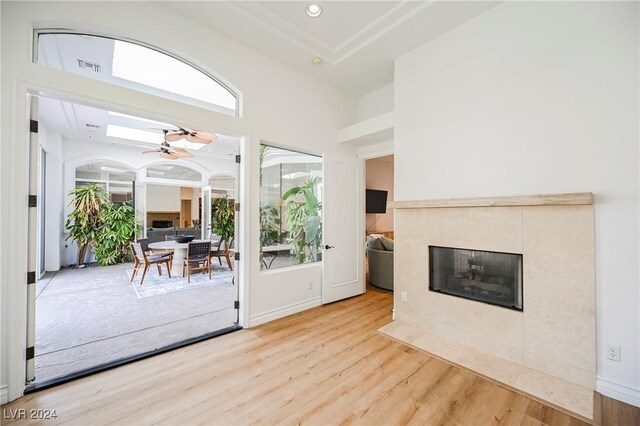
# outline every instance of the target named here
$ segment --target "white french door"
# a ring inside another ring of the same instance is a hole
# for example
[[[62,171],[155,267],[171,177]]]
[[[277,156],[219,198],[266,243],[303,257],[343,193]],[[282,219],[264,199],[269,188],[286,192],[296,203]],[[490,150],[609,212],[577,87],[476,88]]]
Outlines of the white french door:
[[[324,239],[322,291],[322,303],[328,303],[365,293],[363,270],[364,243],[363,220],[364,215],[363,178],[363,160],[353,155],[346,154],[329,154],[324,156],[324,185],[325,189],[323,204],[324,218],[323,231]]]
[[[30,95],[30,110],[31,130],[29,136],[29,199],[28,222],[27,285],[27,332],[25,356],[26,360],[26,373],[25,382],[32,382],[35,378],[35,359],[36,283],[40,274],[36,272],[38,253],[38,236],[39,232],[38,219],[39,210],[37,206],[45,202],[44,197],[38,198],[39,168],[39,159],[40,149],[37,130],[38,112],[39,103],[37,97]]]
[[[209,240],[211,236],[211,198],[212,186],[206,186],[202,188],[201,199],[201,238],[205,240]]]

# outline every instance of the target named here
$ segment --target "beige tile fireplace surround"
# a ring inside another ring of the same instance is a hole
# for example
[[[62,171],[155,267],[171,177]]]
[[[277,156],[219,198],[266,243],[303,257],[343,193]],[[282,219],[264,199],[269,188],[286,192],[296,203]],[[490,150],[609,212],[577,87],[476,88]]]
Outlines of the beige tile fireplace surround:
[[[444,200],[398,201],[390,204],[395,210],[395,321],[379,330],[385,335],[498,381],[514,389],[589,419],[593,418],[593,392],[595,385],[595,254],[593,195],[589,193]],[[429,262],[428,249],[429,245],[522,254],[523,268],[523,312],[429,291]],[[401,302],[402,291],[407,293],[407,302]]]

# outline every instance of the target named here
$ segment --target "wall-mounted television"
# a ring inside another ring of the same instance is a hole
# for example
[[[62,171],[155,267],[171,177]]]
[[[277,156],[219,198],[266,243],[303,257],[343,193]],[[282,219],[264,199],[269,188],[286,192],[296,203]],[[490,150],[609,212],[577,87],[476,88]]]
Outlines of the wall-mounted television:
[[[387,199],[388,191],[370,189],[366,189],[366,214],[385,214],[386,212]]]

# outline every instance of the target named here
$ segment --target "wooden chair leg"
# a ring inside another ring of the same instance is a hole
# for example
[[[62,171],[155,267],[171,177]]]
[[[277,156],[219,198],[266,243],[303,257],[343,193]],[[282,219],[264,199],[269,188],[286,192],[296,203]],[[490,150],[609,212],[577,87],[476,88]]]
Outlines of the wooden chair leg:
[[[218,256],[218,258],[220,266],[222,266],[222,261],[220,256]]]
[[[134,258],[134,267],[130,281],[130,283],[132,283],[138,271],[138,270],[140,263],[137,258]]]
[[[224,254],[228,265],[231,271],[233,271],[233,265],[232,267],[230,256],[228,252]]]
[[[165,263],[167,270],[168,277],[171,278],[170,261],[169,261],[165,262]]]
[[[158,273],[160,277],[162,274],[161,270],[161,266],[160,263],[155,264],[157,265]]]
[[[187,264],[186,270],[187,268],[187,273],[188,283],[190,283],[190,274],[191,270],[190,265]]]
[[[209,280],[211,280],[211,260],[210,258],[207,262],[209,277]]]
[[[145,264],[142,276],[141,275],[141,280],[140,284],[142,285],[144,278],[148,269],[149,269],[150,265],[151,264]]]

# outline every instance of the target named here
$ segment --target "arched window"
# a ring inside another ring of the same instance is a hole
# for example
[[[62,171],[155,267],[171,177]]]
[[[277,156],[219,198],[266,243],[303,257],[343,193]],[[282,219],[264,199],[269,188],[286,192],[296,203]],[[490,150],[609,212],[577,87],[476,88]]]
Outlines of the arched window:
[[[207,73],[177,57],[140,43],[100,36],[61,31],[45,30],[37,30],[36,35],[37,44],[35,61],[39,64],[152,94],[202,107],[233,116],[238,116],[238,100],[236,95],[222,83]]]
[[[133,200],[133,195],[134,189],[133,184],[136,178],[136,172],[120,164],[107,161],[98,161],[75,168],[75,187],[90,184],[97,183],[101,184],[112,202],[117,203],[121,203]]]

